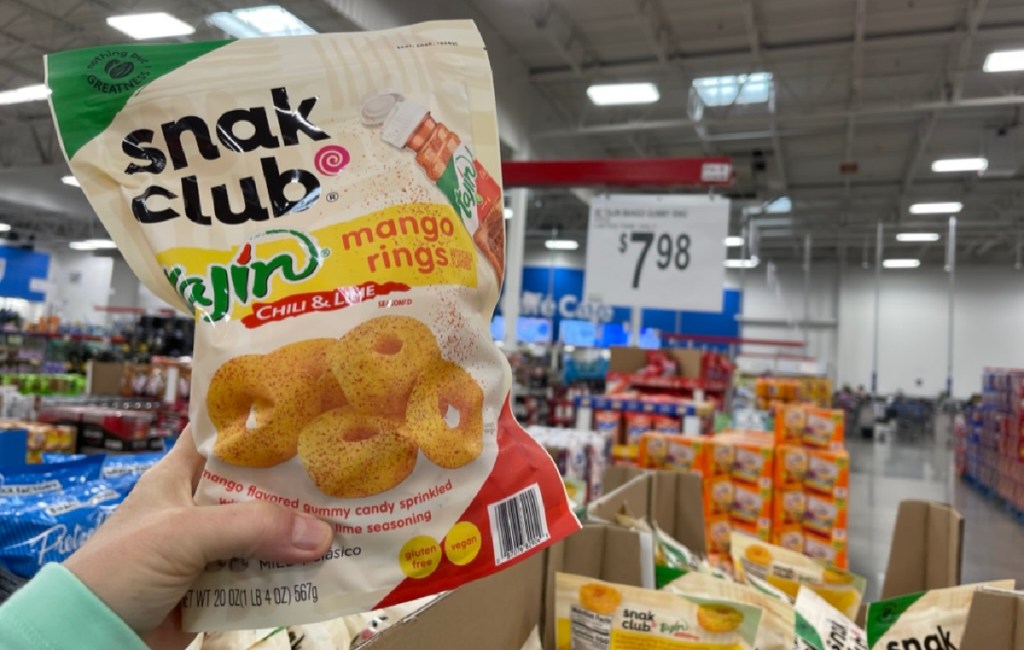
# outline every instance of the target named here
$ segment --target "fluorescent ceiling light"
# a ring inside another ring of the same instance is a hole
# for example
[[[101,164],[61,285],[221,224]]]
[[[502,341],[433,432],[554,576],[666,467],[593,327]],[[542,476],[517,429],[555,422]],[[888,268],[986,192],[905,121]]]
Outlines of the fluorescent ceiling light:
[[[723,262],[725,267],[731,269],[752,269],[757,267],[759,263],[759,259],[756,257],[752,257],[748,259],[727,259]]]
[[[771,214],[788,213],[792,211],[792,203],[789,197],[783,196],[768,204],[766,208],[766,212]]]
[[[75,241],[69,243],[69,247],[75,250],[86,251],[105,249],[112,249],[116,248],[116,244],[112,241],[108,239],[91,239],[87,240]]]
[[[887,259],[883,260],[883,267],[889,269],[907,269],[918,268],[920,265],[920,260],[916,259],[904,259],[894,258],[892,259]]]
[[[545,247],[550,250],[577,250],[579,247],[579,243],[574,240],[570,240],[550,239],[545,242]]]
[[[6,223],[0,223],[0,232],[7,232],[11,230],[11,225]]]
[[[744,243],[744,238],[739,236],[729,236],[724,239],[724,245],[731,248],[734,247],[742,247]]]
[[[961,211],[963,206],[961,202],[930,202],[928,203],[917,203],[910,206],[910,214],[955,214]]]
[[[137,40],[184,36],[190,35],[195,32],[195,28],[166,12],[152,12],[111,16],[106,19],[107,25]]]
[[[1024,49],[1010,50],[994,51],[988,54],[983,65],[983,70],[990,73],[1024,71]]]
[[[64,175],[61,180],[64,184],[75,187],[81,187],[80,183],[75,176],[71,175]]]
[[[50,89],[44,84],[34,84],[27,86],[8,90],[0,91],[0,105],[10,105],[35,101],[39,101],[47,99],[50,93]]]
[[[707,77],[694,79],[693,86],[706,106],[726,106],[736,104],[750,104],[767,102],[771,95],[773,84],[773,75],[769,72],[755,72],[748,74]]]
[[[315,30],[292,13],[278,5],[267,5],[214,13],[207,17],[207,22],[233,37],[240,38],[305,35],[316,34]]]
[[[940,240],[940,235],[936,233],[900,233],[896,235],[896,240],[902,242],[934,242]]]
[[[973,158],[959,158],[941,159],[933,161],[931,168],[933,172],[979,172],[987,170],[988,166],[988,162],[987,158],[975,157]]]
[[[511,219],[514,215],[513,209],[509,207],[505,207],[504,210],[504,218],[507,219]]]
[[[588,87],[587,94],[593,104],[600,106],[611,105],[647,104],[657,102],[660,97],[657,85],[647,82],[640,83],[596,84]]]

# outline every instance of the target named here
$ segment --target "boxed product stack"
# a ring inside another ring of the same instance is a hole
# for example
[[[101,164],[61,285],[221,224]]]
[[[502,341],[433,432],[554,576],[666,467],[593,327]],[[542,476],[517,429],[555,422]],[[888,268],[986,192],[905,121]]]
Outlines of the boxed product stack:
[[[826,408],[831,406],[832,398],[832,381],[826,377],[809,376],[784,378],[776,377],[760,377],[755,380],[754,387],[757,408],[763,410],[769,410],[785,404],[798,403],[809,403],[819,407]]]
[[[849,455],[843,447],[844,412],[803,405],[789,405],[779,409],[776,419],[775,482],[772,542],[842,567],[847,566],[847,521],[849,486]]]
[[[1024,370],[986,369],[983,378],[983,396],[981,405],[972,404],[967,407],[962,424],[963,474],[967,480],[989,493],[995,494],[1017,512],[1024,511],[1024,447],[1022,443],[1022,425],[1024,421]]]
[[[769,542],[772,530],[775,448],[773,435],[761,432],[737,432],[723,432],[712,437],[695,437],[649,432],[642,435],[639,444],[638,465],[643,468],[695,472],[704,478],[704,501],[703,508],[707,549],[713,555],[728,553],[730,536],[733,531],[742,532]]]
[[[157,426],[161,412],[155,408],[144,408],[148,405],[120,400],[99,400],[95,403],[75,404],[56,402],[42,405],[36,419],[43,423],[67,425],[75,432],[75,451],[98,450],[121,452],[128,451],[163,450],[166,437],[177,435],[184,424],[176,428],[163,428]]]
[[[615,463],[636,465],[639,452],[639,443],[642,435],[651,432],[673,435],[685,434],[690,436],[709,435],[714,431],[715,403],[665,395],[645,395],[634,391],[614,394],[580,397],[577,401],[577,426],[582,429],[588,427],[606,436],[614,445],[612,455]]]
[[[637,463],[641,468],[697,472],[704,478],[705,496],[704,511],[707,547],[710,553],[728,553],[730,536],[733,531],[754,536],[843,567],[847,566],[847,532],[849,477],[849,457],[843,446],[843,412],[802,405],[792,405],[779,412],[776,434],[748,431],[725,432],[712,437],[690,437],[649,432],[641,436]]]
[[[709,470],[710,476],[705,488],[709,495],[707,537],[711,552],[729,553],[729,541],[732,531],[742,532],[769,542],[771,534],[773,506],[774,461],[774,442],[770,434],[759,432],[730,432],[717,435],[711,441]]]

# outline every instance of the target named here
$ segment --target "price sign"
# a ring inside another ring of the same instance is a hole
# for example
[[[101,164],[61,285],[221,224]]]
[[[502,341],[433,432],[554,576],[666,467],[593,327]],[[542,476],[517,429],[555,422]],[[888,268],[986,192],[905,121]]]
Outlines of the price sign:
[[[715,197],[676,195],[615,195],[595,198],[591,203],[587,245],[586,296],[588,301],[621,306],[721,312],[726,250],[723,242],[728,228],[729,201]]]

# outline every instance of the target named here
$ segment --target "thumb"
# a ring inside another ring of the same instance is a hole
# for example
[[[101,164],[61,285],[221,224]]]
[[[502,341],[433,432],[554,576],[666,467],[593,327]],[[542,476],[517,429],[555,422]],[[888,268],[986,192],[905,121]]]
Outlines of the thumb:
[[[264,502],[255,501],[221,505],[191,508],[189,533],[204,563],[239,557],[286,563],[311,561],[323,555],[333,541],[333,533],[329,524],[313,517],[299,514],[285,507]]]

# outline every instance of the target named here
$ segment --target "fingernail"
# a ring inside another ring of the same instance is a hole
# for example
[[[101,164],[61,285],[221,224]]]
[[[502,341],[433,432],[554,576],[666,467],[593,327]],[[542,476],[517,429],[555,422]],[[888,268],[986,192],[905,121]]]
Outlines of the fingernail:
[[[315,518],[296,515],[293,520],[293,525],[291,533],[291,542],[295,548],[303,550],[312,550],[320,548],[329,533],[329,528],[327,524]]]

